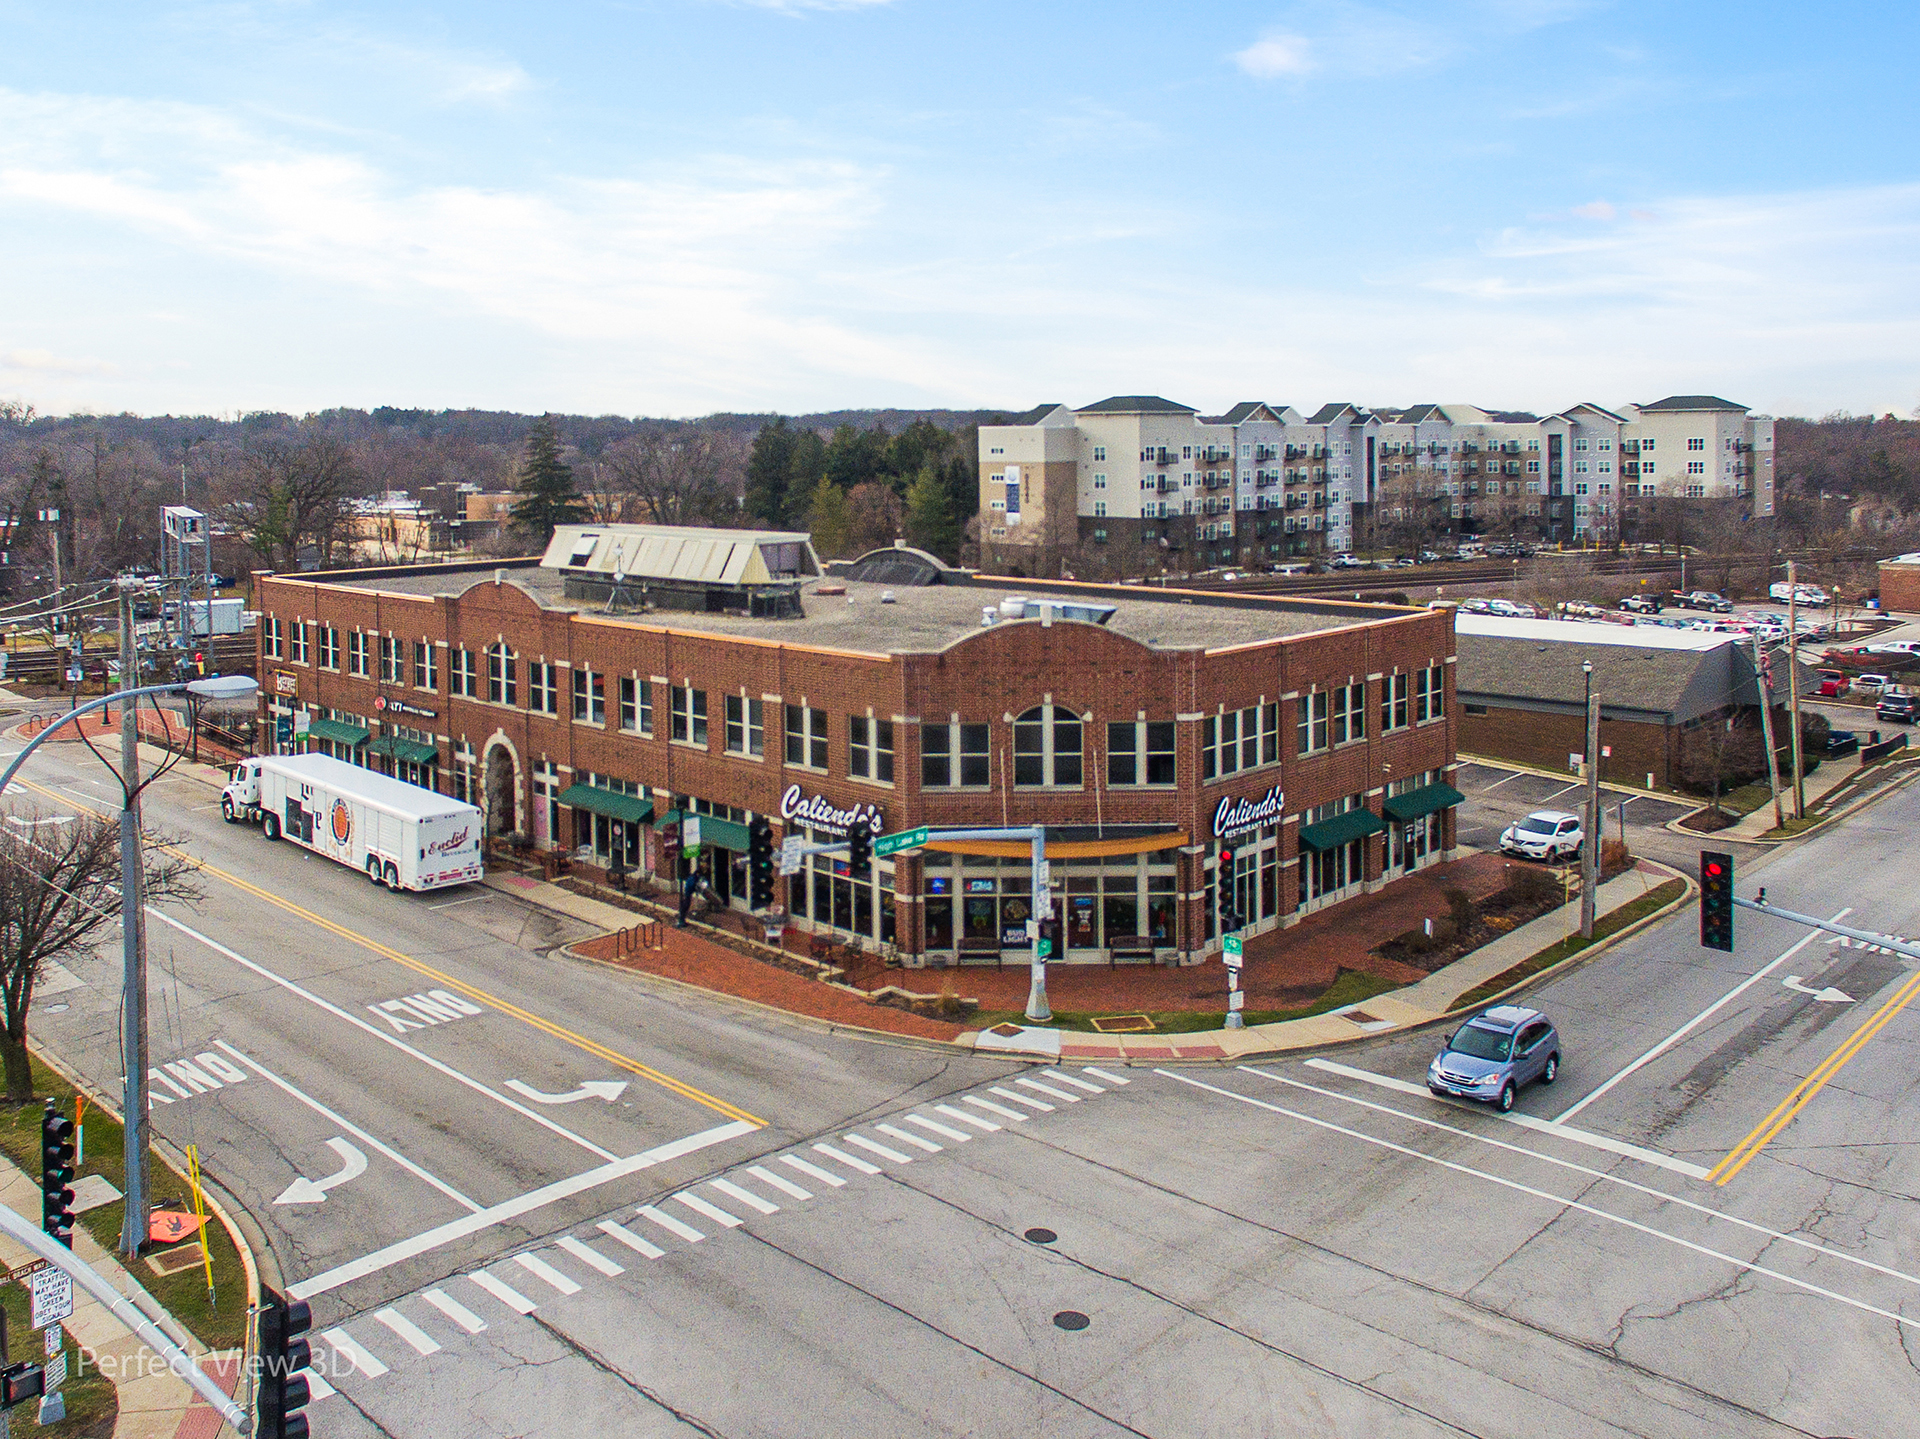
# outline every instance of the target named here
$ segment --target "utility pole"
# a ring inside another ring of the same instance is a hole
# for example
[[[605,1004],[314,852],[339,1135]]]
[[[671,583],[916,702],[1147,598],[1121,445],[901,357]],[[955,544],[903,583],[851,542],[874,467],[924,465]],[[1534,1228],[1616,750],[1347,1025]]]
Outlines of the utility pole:
[[[1760,638],[1757,633],[1752,636],[1752,652],[1755,671],[1755,682],[1760,704],[1764,743],[1766,748],[1769,781],[1777,828],[1785,829],[1780,788],[1778,763],[1771,719],[1771,697],[1770,666],[1763,658]]]
[[[147,988],[136,699],[123,698],[120,708],[122,807],[120,819],[121,885],[123,944],[123,1054],[126,1074],[123,1101],[125,1206],[120,1251],[131,1262],[148,1236],[148,1069]],[[124,693],[140,686],[133,613],[136,581],[122,576],[119,597],[120,688]]]
[[[1797,620],[1797,568],[1795,560],[1789,559],[1787,565],[1789,596],[1789,688],[1791,769],[1795,798],[1795,819],[1804,818],[1805,804],[1798,669],[1798,650],[1800,639]]]
[[[1592,664],[1591,660],[1583,662],[1587,693],[1586,702],[1586,732],[1587,790],[1581,854],[1582,888],[1580,931],[1583,938],[1592,939],[1594,930],[1600,845],[1599,766],[1599,697],[1592,688]]]
[[[1047,931],[1046,921],[1053,919],[1050,884],[1050,870],[1045,857],[1045,830],[1037,826],[1033,832],[1031,855],[1032,910],[1035,921],[1029,997],[1024,1015],[1030,1022],[1043,1023],[1051,1021],[1052,1015],[1046,990],[1047,940],[1043,937]]]

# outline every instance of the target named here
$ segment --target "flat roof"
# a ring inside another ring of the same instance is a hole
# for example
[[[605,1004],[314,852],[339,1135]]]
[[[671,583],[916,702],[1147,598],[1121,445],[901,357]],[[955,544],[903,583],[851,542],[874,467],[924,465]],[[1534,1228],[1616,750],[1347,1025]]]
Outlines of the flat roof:
[[[1682,630],[1659,626],[1624,625],[1605,622],[1546,620],[1461,613],[1456,615],[1456,634],[1574,644],[1610,645],[1646,649],[1705,651],[1742,641],[1732,633]]]
[[[1353,605],[1315,605],[1309,601],[1272,601],[1257,597],[1110,586],[1062,587],[991,577],[971,585],[890,586],[828,577],[801,583],[805,616],[776,619],[664,609],[607,613],[602,602],[566,597],[562,572],[524,565],[435,572],[281,576],[325,586],[412,595],[457,597],[474,586],[493,583],[493,568],[547,609],[595,615],[639,625],[869,653],[900,654],[937,652],[981,629],[982,610],[1012,596],[1114,607],[1106,628],[1155,648],[1180,650],[1217,648],[1379,622],[1420,611],[1380,605],[1378,615],[1354,613]],[[845,594],[819,594],[822,585],[844,587]],[[881,595],[891,592],[895,602],[883,605]]]

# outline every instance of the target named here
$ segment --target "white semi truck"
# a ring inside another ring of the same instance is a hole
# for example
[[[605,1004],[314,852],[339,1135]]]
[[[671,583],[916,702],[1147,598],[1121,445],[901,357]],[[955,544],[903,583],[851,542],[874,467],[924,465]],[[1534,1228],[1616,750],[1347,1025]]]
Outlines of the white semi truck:
[[[477,807],[327,756],[312,755],[248,758],[236,766],[222,796],[222,814],[229,823],[259,823],[267,840],[289,839],[324,856],[363,871],[371,881],[394,890],[425,891],[479,880],[482,876],[482,816]]]

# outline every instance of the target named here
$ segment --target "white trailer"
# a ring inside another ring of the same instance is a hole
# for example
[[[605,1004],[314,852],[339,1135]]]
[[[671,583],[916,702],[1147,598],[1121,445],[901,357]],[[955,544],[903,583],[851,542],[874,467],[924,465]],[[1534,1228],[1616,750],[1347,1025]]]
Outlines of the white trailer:
[[[482,816],[477,807],[327,756],[313,755],[248,758],[236,766],[223,792],[222,813],[228,823],[259,823],[267,840],[287,839],[365,873],[370,880],[394,890],[430,890],[479,880],[482,876]]]

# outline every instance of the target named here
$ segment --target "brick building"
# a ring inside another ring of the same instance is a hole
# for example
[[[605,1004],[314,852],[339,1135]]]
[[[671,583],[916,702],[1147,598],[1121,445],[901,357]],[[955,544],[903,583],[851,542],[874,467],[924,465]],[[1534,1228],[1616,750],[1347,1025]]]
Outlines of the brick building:
[[[581,868],[622,867],[670,877],[677,862],[659,835],[684,814],[702,815],[701,863],[724,899],[744,908],[746,821],[763,813],[784,833],[841,838],[852,823],[874,831],[1044,824],[1067,961],[1106,960],[1115,948],[1192,961],[1217,948],[1219,854],[1230,846],[1236,905],[1254,931],[1277,927],[1448,856],[1453,846],[1452,612],[974,576],[900,549],[824,577],[805,535],[585,525],[561,529],[541,562],[399,568],[261,580],[260,673],[269,716],[306,714],[305,744],[478,803],[491,831],[570,851]],[[851,881],[843,862],[816,856],[783,893],[795,925],[895,947],[912,963],[988,958],[1021,946],[1033,901],[1024,846],[980,839],[877,859],[870,882]]]

